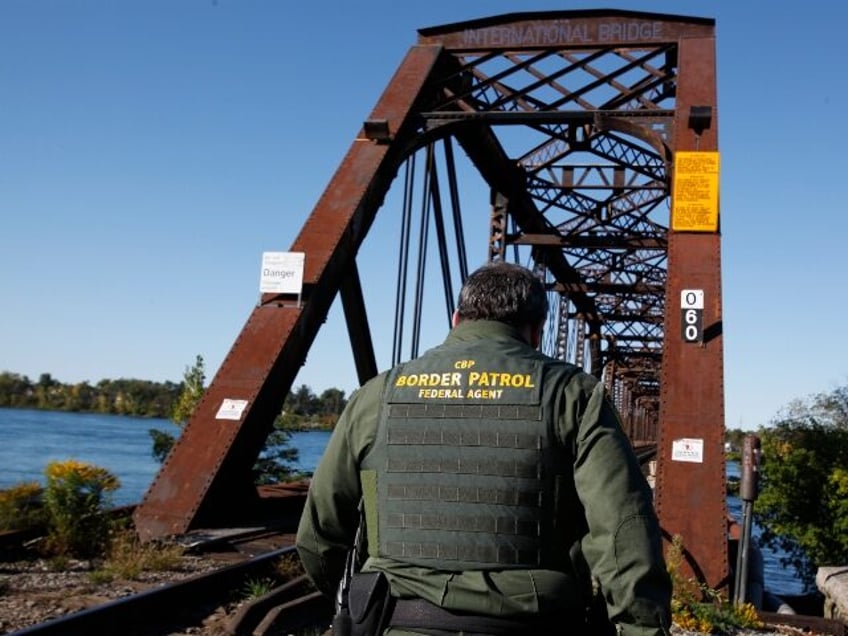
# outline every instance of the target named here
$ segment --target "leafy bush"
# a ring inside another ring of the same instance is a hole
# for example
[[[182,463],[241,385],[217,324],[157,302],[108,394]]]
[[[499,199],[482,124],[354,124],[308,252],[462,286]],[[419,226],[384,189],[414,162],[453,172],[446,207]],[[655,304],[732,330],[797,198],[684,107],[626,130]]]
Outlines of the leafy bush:
[[[813,589],[816,569],[820,566],[841,565],[848,562],[848,445],[848,386],[828,394],[821,394],[806,402],[797,401],[790,406],[783,418],[769,428],[761,430],[761,492],[754,506],[755,519],[763,529],[761,540],[764,544],[787,555],[782,560],[784,566],[792,566],[808,589]]]
[[[700,583],[693,578],[684,576],[682,572],[684,545],[681,536],[675,536],[666,554],[667,567],[673,583],[672,612],[673,623],[685,630],[710,634],[721,634],[731,632],[736,628],[747,628],[758,629],[764,627],[754,607],[750,604],[733,605],[723,598],[720,593]]]
[[[0,530],[20,530],[42,526],[46,524],[46,514],[42,501],[43,489],[37,482],[25,482],[0,491]]]
[[[57,555],[87,557],[99,554],[107,544],[110,521],[103,513],[110,502],[109,494],[117,489],[121,482],[108,470],[83,462],[71,460],[49,462],[45,470],[47,483],[44,493],[44,503],[48,519],[48,532],[46,546],[48,552]]]

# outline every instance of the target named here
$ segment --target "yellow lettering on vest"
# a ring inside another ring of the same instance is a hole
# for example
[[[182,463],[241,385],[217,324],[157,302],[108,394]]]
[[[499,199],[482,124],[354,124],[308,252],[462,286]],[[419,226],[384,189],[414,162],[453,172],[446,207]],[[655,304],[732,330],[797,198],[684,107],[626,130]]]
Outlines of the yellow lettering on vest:
[[[430,388],[420,388],[418,392],[418,397],[422,399],[455,399],[462,398],[462,389],[448,389],[442,388],[438,389]]]
[[[505,387],[533,389],[535,386],[531,375],[527,374],[500,372],[487,372],[469,372],[468,377],[468,386]],[[459,384],[453,381],[449,384],[452,386]]]
[[[466,398],[475,399],[489,399],[487,400],[496,399],[500,399],[504,389],[481,389],[468,389],[466,393]]]
[[[404,386],[406,385],[407,377],[402,375],[397,377],[395,385],[396,386],[401,387],[399,386]]]

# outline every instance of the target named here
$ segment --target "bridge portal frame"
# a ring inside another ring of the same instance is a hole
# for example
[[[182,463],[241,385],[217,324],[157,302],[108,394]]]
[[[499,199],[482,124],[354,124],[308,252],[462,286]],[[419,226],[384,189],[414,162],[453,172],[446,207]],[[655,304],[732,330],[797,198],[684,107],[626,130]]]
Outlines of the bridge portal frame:
[[[347,153],[289,250],[306,254],[303,291],[299,298],[266,294],[256,306],[133,517],[139,534],[146,540],[246,517],[258,499],[250,471],[337,293],[341,295],[360,383],[378,373],[355,257],[400,166],[411,153],[439,136],[454,135],[493,192],[501,194],[522,233],[511,240],[533,245],[534,256],[567,292],[570,304],[597,342],[590,350],[592,371],[607,368],[636,376],[630,358],[600,359],[625,350],[624,336],[604,354],[599,344],[600,324],[618,319],[600,306],[600,281],[590,281],[562,255],[565,243],[581,238],[586,249],[595,249],[591,237],[567,237],[540,212],[536,187],[496,140],[493,125],[521,123],[543,131],[565,126],[563,141],[575,146],[588,143],[588,134],[625,132],[654,148],[669,177],[663,186],[668,194],[678,151],[717,152],[717,118],[714,23],[711,19],[613,10],[513,14],[422,30]],[[638,351],[632,359],[660,361],[658,409],[643,386],[632,384],[617,394],[632,397],[641,416],[658,412],[659,422],[640,422],[640,430],[658,430],[656,505],[666,540],[682,536],[688,568],[705,584],[718,589],[728,584],[728,571],[723,440],[724,430],[720,231],[675,230],[672,217],[666,236],[639,236],[613,246],[616,251],[633,244],[667,250],[667,277],[660,295],[652,285],[633,285],[633,292],[659,297],[664,316],[644,315],[638,319],[664,325],[660,349]],[[583,50],[620,51],[634,69],[641,59],[627,57],[629,49],[662,46],[667,60],[644,85],[624,86],[618,77],[595,77],[598,83],[606,81],[622,93],[621,100],[595,108],[579,94],[540,77],[565,95],[562,100],[584,105],[580,113],[532,101],[529,88],[511,101],[496,77],[484,88],[502,92],[498,107],[487,112],[471,95],[469,83],[484,81],[462,64],[465,54],[514,56],[531,55],[519,63],[532,68],[533,55],[554,49],[571,61]],[[688,288],[704,291],[703,338],[695,344],[681,339],[680,293]],[[652,107],[643,95],[649,89],[675,101],[671,111],[639,112]],[[220,417],[221,403],[235,398],[247,404],[235,419]],[[666,135],[658,135],[652,126],[663,119]],[[614,187],[621,189],[625,181],[618,170]],[[686,443],[696,450],[689,456],[679,450]]]

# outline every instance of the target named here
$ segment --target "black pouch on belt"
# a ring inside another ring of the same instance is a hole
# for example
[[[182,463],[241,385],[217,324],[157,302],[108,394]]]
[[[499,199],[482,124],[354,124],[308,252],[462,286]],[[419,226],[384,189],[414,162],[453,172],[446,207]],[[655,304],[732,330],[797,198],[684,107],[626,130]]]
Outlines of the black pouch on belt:
[[[352,576],[349,589],[348,602],[351,620],[351,636],[375,636],[381,634],[390,613],[391,603],[390,588],[386,576],[381,572],[358,572]]]

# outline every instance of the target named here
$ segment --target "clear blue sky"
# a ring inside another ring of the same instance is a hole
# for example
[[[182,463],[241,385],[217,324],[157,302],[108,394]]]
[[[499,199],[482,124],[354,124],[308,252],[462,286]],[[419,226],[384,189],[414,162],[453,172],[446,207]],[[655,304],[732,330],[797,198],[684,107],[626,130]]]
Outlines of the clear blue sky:
[[[844,108],[848,101],[844,48],[847,9],[833,3],[820,10],[789,2],[580,2],[477,0],[414,2],[381,0],[295,2],[283,0],[1,0],[0,5],[0,368],[36,379],[45,372],[64,383],[120,378],[179,381],[197,353],[203,356],[211,379],[258,299],[259,268],[262,251],[287,250],[391,76],[416,37],[416,28],[519,11],[613,8],[708,17],[717,21],[723,270],[726,425],[748,429],[767,422],[791,400],[848,383],[843,257],[848,218],[845,208]],[[336,307],[297,379],[319,393],[327,387],[353,390],[357,378]],[[359,256],[364,276],[382,276],[379,249]]]

